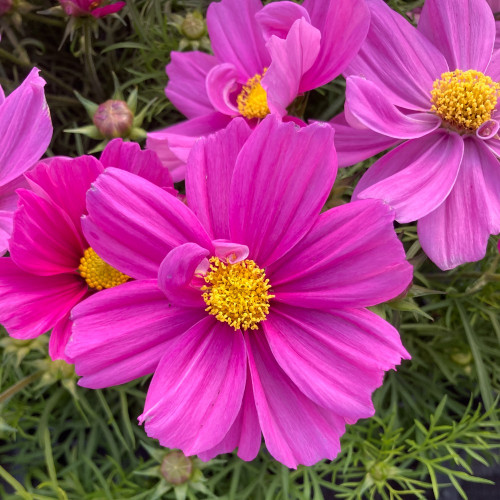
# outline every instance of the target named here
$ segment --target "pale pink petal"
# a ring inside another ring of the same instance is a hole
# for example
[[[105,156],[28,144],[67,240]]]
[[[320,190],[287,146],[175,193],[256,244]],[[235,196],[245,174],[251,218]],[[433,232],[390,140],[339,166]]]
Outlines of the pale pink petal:
[[[188,206],[192,209],[213,239],[220,238],[229,239],[229,206],[230,188],[237,156],[252,131],[244,119],[240,118],[234,120],[223,130],[199,140],[193,148],[192,153],[187,164],[186,179],[186,192]]]
[[[238,76],[236,68],[230,63],[224,63],[216,66],[209,72],[206,83],[207,93],[213,107],[218,112],[231,116],[239,115],[239,111],[235,101],[234,93],[238,86],[237,81]]]
[[[393,150],[384,156],[368,169],[357,185],[353,193],[353,199],[379,198],[395,209],[395,219],[402,224],[420,219],[434,210],[446,199],[455,184],[462,160],[464,147],[462,137],[455,133],[440,129],[424,137],[408,141]]]
[[[67,272],[72,272],[77,270],[86,247],[85,242],[67,214],[52,202],[41,197],[30,191],[22,189],[18,191],[19,197],[19,207],[14,216],[14,225],[9,245],[12,259],[24,270],[40,276],[47,276]]]
[[[399,142],[398,140],[373,131],[367,128],[362,129],[351,127],[347,122],[343,112],[328,122],[335,129],[335,146],[338,157],[339,167],[344,167],[352,165],[371,157],[393,146]]]
[[[274,115],[269,115],[261,123],[246,142],[239,154],[233,176],[230,198],[230,222],[231,240],[249,246],[251,258],[261,267],[265,267],[288,251],[305,235],[314,223],[331,189],[337,170],[336,152],[333,145],[334,131],[329,125],[317,123],[301,128],[291,123],[281,123]]]
[[[271,56],[271,63],[268,70],[262,80],[262,86],[266,90],[268,105],[271,112],[284,116],[288,113],[286,107],[298,96],[302,77],[313,65],[319,52],[321,35],[319,30],[314,27],[303,18],[295,21],[285,39],[280,38],[274,35],[269,39],[266,46]]]
[[[263,325],[263,329],[273,354],[280,366],[302,392],[320,406],[331,409],[351,423],[355,423],[358,419],[373,416],[375,411],[371,398],[372,392],[382,384],[385,371],[392,369],[401,362],[401,357],[409,357],[402,345],[398,333],[394,327],[371,312],[361,309],[323,312],[295,307],[280,305],[273,305],[272,311]]]
[[[190,152],[195,142],[201,137],[206,136],[223,128],[231,121],[231,117],[220,113],[212,113],[200,117],[185,121],[162,130],[148,133],[146,147],[156,153],[164,166],[168,168],[172,176],[174,182],[182,181],[185,177],[186,163]]]
[[[312,465],[322,459],[334,459],[340,450],[340,436],[345,432],[345,422],[341,415],[317,405],[305,395],[299,389],[278,365],[262,332],[245,334],[251,377],[260,424],[267,448],[272,456],[287,467],[296,468],[299,464]]]
[[[488,66],[485,72],[486,75],[490,76],[493,80],[498,82],[500,79],[500,51],[496,47],[492,56]],[[500,21],[495,24],[500,28]],[[497,39],[500,45],[500,39],[498,35],[496,39]]]
[[[364,0],[304,0],[303,7],[308,10],[311,18],[311,24],[321,31],[321,44],[320,51],[315,63],[303,78],[300,91],[311,90],[327,83],[335,78],[343,71],[356,55],[366,37],[370,22],[370,13]]]
[[[274,300],[302,307],[316,308],[359,307],[371,306],[392,299],[406,290],[412,280],[412,266],[406,261],[404,249],[393,229],[393,213],[388,206],[378,200],[364,200],[343,205],[329,210],[322,214],[317,223],[303,239],[287,254],[268,268],[266,273],[272,287],[272,293],[277,296]]]
[[[79,304],[72,312],[73,334],[66,348],[66,354],[74,361],[76,373],[82,376],[78,384],[92,389],[122,384],[155,371],[162,356],[167,352],[168,341],[182,334],[207,315],[204,311],[180,308],[172,306],[153,280],[132,281],[116,287],[99,292]]]
[[[247,381],[241,407],[239,413],[230,429],[222,441],[212,448],[208,450],[198,454],[199,458],[204,461],[208,461],[220,454],[232,452],[236,448],[238,448],[237,456],[246,461],[250,461],[256,458],[260,448],[261,442],[261,431],[254,399],[250,374],[247,372]]]
[[[118,137],[107,144],[100,157],[101,164],[105,167],[115,167],[132,173],[138,175],[163,188],[173,188],[173,183],[172,178],[167,168],[162,165],[158,157],[154,151],[142,150],[138,144],[133,142],[126,142]]]
[[[418,26],[418,30],[426,36],[445,56],[451,70],[455,69],[484,71],[487,67],[491,57],[495,39],[496,31],[494,16],[490,8],[484,0],[426,0],[422,10]]]
[[[458,177],[451,193],[437,209],[419,221],[418,230],[419,238],[423,249],[432,261],[443,270],[451,269],[462,264],[479,260],[485,256],[489,235],[500,233],[500,171],[498,159],[485,147],[482,141],[467,137],[464,141],[464,156]]]
[[[443,55],[415,28],[406,20],[388,6],[381,0],[367,0],[371,13],[371,22],[369,31],[365,41],[357,56],[351,63],[346,71],[346,75],[356,75],[366,78],[375,83],[381,88],[385,96],[391,103],[408,109],[426,111],[430,109],[430,94],[433,82],[440,77],[443,72],[448,71],[448,65]]]
[[[83,219],[82,224],[85,235],[90,245],[100,257],[115,268],[134,278],[155,278],[161,263],[171,249],[186,242],[194,242],[208,249],[212,249],[210,238],[192,211],[179,199],[143,178],[125,171],[109,167],[97,180],[87,196],[87,205],[89,216]]]
[[[201,262],[209,257],[209,251],[194,243],[186,243],[171,250],[167,255],[161,264],[158,275],[158,286],[175,306],[190,307],[195,307],[205,309],[206,305],[202,297],[201,286],[205,284],[201,278],[192,283],[196,271]]]
[[[32,167],[45,152],[50,142],[53,132],[49,110],[44,95],[45,82],[39,75],[39,70],[35,67],[26,78],[23,83],[8,96],[0,106],[0,185],[4,185],[15,179]]]
[[[67,315],[71,308],[81,300],[87,292],[87,286],[77,273],[48,276],[37,276],[23,271],[9,258],[0,258],[0,324],[4,325],[9,334],[16,338],[34,338],[46,332]]]
[[[248,78],[263,72],[264,68],[269,66],[269,56],[265,47],[265,41],[260,28],[256,19],[256,15],[262,8],[261,0],[224,0],[211,3],[207,12],[207,25],[213,51],[219,62],[233,63],[238,72],[240,83],[245,83]]]
[[[168,99],[173,103],[176,108],[189,118],[194,118],[208,114],[214,111],[206,90],[206,77],[210,70],[218,63],[214,56],[199,51],[183,52],[171,51],[171,62],[167,65],[166,70],[169,80],[168,84],[165,90]]]
[[[162,446],[181,449],[186,455],[196,454],[210,449],[219,444],[229,430],[238,415],[242,402],[247,372],[245,347],[242,334],[212,317],[206,317],[181,336],[175,338],[166,344],[165,354],[156,370],[147,395],[144,412],[139,418],[140,422],[145,422],[145,429],[148,436],[158,439]]]
[[[25,188],[26,189],[30,187],[26,179],[25,174],[16,178],[10,182],[4,185],[0,186],[0,211],[14,212],[17,209],[18,201],[17,189]]]
[[[484,142],[487,147],[498,157],[500,158],[500,139],[494,137]]]
[[[375,132],[399,139],[408,139],[421,137],[440,127],[441,120],[437,115],[429,113],[404,114],[390,102],[383,87],[363,78],[353,76],[347,78],[346,87],[346,101],[349,107],[349,112],[353,114],[355,118],[365,126]]]
[[[302,6],[290,1],[282,1],[271,3],[265,6],[256,14],[256,18],[262,32],[263,37],[267,41],[270,37],[274,35],[280,38],[286,38],[289,31],[294,22],[299,19],[304,18],[306,22],[310,23],[310,19],[308,11]]]

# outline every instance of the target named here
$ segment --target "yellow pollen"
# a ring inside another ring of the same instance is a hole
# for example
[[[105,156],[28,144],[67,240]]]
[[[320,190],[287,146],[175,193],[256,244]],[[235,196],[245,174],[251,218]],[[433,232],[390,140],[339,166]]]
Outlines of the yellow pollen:
[[[456,71],[443,73],[440,79],[434,81],[431,93],[431,111],[436,113],[445,122],[453,128],[463,132],[474,132],[485,122],[491,119],[491,113],[495,108],[500,88],[500,84],[494,81],[489,77],[478,71],[472,70],[463,71],[455,70]]]
[[[211,257],[210,262],[210,270],[204,278],[207,285],[202,287],[204,300],[208,307],[205,310],[216,317],[219,321],[227,323],[236,330],[240,329],[247,330],[256,330],[260,322],[266,319],[269,309],[269,300],[275,297],[267,292],[271,287],[263,269],[259,268],[253,260],[246,260],[233,264],[223,262],[218,257]]]
[[[261,80],[268,68],[265,68],[262,75],[258,74],[249,79],[242,89],[237,98],[238,109],[241,115],[249,119],[256,118],[263,118],[270,113],[267,102],[267,94],[261,84]]]
[[[89,287],[99,290],[106,288],[111,288],[124,283],[130,279],[128,276],[120,272],[112,267],[99,257],[91,247],[85,250],[84,255],[80,260],[80,265],[78,270],[87,283]]]

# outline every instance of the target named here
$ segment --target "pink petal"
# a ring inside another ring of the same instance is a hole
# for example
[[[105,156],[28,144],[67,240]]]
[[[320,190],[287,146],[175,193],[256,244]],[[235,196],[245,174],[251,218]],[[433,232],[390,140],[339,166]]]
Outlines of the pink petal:
[[[2,256],[8,251],[9,247],[9,240],[12,232],[13,222],[13,214],[14,213],[0,210],[0,256]]]
[[[220,443],[208,450],[198,454],[199,458],[204,461],[208,461],[220,454],[232,452],[237,446],[238,450],[237,456],[246,461],[250,461],[255,459],[259,451],[261,443],[261,431],[253,395],[250,373],[247,373],[247,381],[241,407],[237,417],[226,435]]]
[[[368,128],[360,129],[352,127],[347,123],[343,112],[328,122],[335,129],[335,147],[337,152],[339,167],[343,167],[352,165],[371,157],[397,144],[399,140],[374,132]]]
[[[48,161],[39,162],[35,168],[26,174],[31,189],[41,197],[58,206],[70,219],[75,229],[83,241],[83,234],[81,230],[81,216],[87,213],[86,206],[86,193],[98,176],[104,169],[100,162],[91,156],[82,156],[74,159],[61,157],[56,157]]]
[[[19,207],[14,216],[14,225],[11,239],[9,244],[11,256],[15,263],[24,270],[40,276],[46,276],[76,271],[87,245],[80,235],[80,230],[76,228],[66,212],[52,202],[41,197],[30,191],[22,189],[18,191],[19,197]]]
[[[212,113],[177,124],[156,132],[149,132],[147,138],[146,147],[156,153],[164,166],[168,168],[172,176],[174,182],[182,181],[185,177],[186,164],[190,151],[194,144],[199,138],[210,134],[225,127],[232,120],[229,116],[219,113]]]
[[[498,160],[479,140],[467,136],[464,140],[464,156],[454,188],[444,202],[434,211],[418,222],[418,233],[423,250],[436,265],[443,270],[451,269],[462,264],[479,260],[485,256],[489,235],[500,233],[500,172]]]
[[[274,35],[280,38],[285,39],[294,22],[302,18],[308,23],[310,23],[309,13],[305,8],[290,1],[282,1],[268,4],[261,9],[255,16],[262,32],[263,37],[267,41]]]
[[[162,165],[158,157],[154,151],[142,150],[138,144],[133,142],[125,142],[121,139],[117,138],[108,143],[101,155],[100,162],[104,167],[115,167],[132,173],[138,175],[160,187],[167,188],[173,188],[173,183],[172,178],[167,168]]]
[[[440,129],[424,137],[408,141],[399,146],[384,156],[368,169],[354,190],[353,199],[377,198],[382,200],[395,210],[395,219],[401,223],[415,221],[425,216],[437,208],[447,197],[455,184],[463,157],[463,138],[455,133]]]
[[[155,281],[142,280],[128,282],[122,285],[99,292],[79,304],[72,312],[73,334],[66,349],[66,354],[73,360],[77,374],[83,377],[78,383],[84,387],[99,388],[121,384],[153,372],[167,350],[169,340],[182,334],[207,315],[204,311],[173,307],[158,287]]]
[[[271,63],[268,70],[262,80],[262,86],[267,92],[268,105],[271,112],[284,116],[288,113],[286,107],[298,96],[300,84],[303,76],[313,65],[319,52],[321,35],[319,31],[304,19],[295,21],[287,35],[286,40],[273,35],[268,41],[266,46],[271,56]]]
[[[500,50],[496,49],[494,51],[488,66],[485,72],[485,74],[491,77],[494,81],[498,82],[500,79]],[[500,32],[500,22],[496,22],[496,24],[499,28]],[[496,39],[500,43],[500,37],[498,34]]]
[[[17,189],[25,188],[26,189],[30,187],[26,179],[25,174],[16,178],[8,183],[4,185],[0,186],[0,210],[2,210],[13,213],[17,208],[18,204],[18,200]]]
[[[183,52],[171,51],[171,62],[167,65],[166,70],[169,80],[168,84],[165,90],[167,97],[174,105],[179,110],[188,118],[194,118],[212,113],[214,109],[211,103],[206,90],[206,79],[208,72],[218,63],[215,57],[199,51]]]
[[[166,352],[155,372],[147,395],[144,413],[139,418],[140,422],[145,422],[145,429],[148,436],[158,439],[162,446],[181,449],[187,456],[208,450],[218,444],[225,436],[238,415],[241,406],[246,380],[246,353],[242,334],[211,317],[206,317],[181,336],[173,339],[166,345]]]
[[[490,140],[484,141],[485,145],[498,157],[500,158],[500,140],[496,138],[491,138]]]
[[[161,262],[171,249],[186,242],[194,242],[208,249],[212,248],[210,239],[194,214],[185,204],[174,196],[139,176],[114,168],[108,168],[97,180],[87,196],[88,217],[84,218],[82,222],[84,233],[90,245],[100,257],[115,268],[134,278],[156,278]]]
[[[231,116],[235,116],[239,115],[239,111],[234,101],[233,95],[237,87],[237,81],[238,75],[235,66],[230,63],[224,63],[216,66],[209,72],[206,83],[207,91],[212,106],[219,112]]]
[[[311,24],[321,31],[321,44],[320,51],[315,63],[304,77],[301,84],[301,91],[311,90],[327,83],[337,77],[347,66],[357,54],[367,34],[370,22],[370,13],[364,0],[304,0],[303,7],[308,10],[311,17]]]
[[[268,268],[267,274],[277,301],[302,307],[314,308],[361,307],[371,306],[391,299],[405,291],[412,279],[412,267],[406,261],[404,249],[393,229],[393,213],[388,206],[377,200],[367,200],[347,204],[329,210],[322,214],[317,223],[311,230],[288,254]]]
[[[288,467],[296,468],[298,464],[312,465],[324,458],[333,459],[341,449],[339,439],[345,430],[345,422],[341,416],[317,405],[305,395],[298,388],[278,365],[270,349],[266,339],[261,332],[245,334],[250,370],[258,416],[268,451],[274,458]]]
[[[119,1],[121,2],[116,2],[112,4],[97,8],[93,9],[90,13],[94,18],[101,18],[107,15],[115,13],[119,11],[126,5],[126,1]]]
[[[390,102],[386,95],[385,89],[372,82],[359,77],[348,77],[346,84],[346,99],[350,113],[366,127],[375,132],[399,139],[408,139],[421,137],[440,127],[441,120],[437,115],[429,113],[416,113],[409,115],[404,114]]]
[[[394,104],[408,109],[426,111],[430,109],[430,94],[433,82],[444,72],[448,71],[448,65],[443,55],[415,28],[411,24],[385,4],[382,0],[367,0],[371,13],[371,22],[369,31],[365,41],[358,55],[351,63],[346,71],[347,75],[357,75],[368,79],[378,85],[387,99]]]
[[[483,72],[487,67],[491,57],[496,33],[495,21],[492,11],[484,0],[427,0],[422,10],[418,26],[418,30],[426,36],[445,56],[451,70],[460,68],[464,70],[473,69]]]
[[[63,274],[52,276],[38,276],[25,272],[17,266],[11,258],[0,258],[0,321],[12,337],[24,339],[34,338],[46,332],[67,315],[71,308],[81,300],[87,292],[87,286],[78,274]]]
[[[201,278],[197,287],[193,286],[191,282],[200,263],[209,256],[209,251],[194,243],[186,243],[171,250],[167,255],[161,264],[158,276],[158,286],[172,303],[177,306],[188,307],[197,307],[203,309],[207,306],[202,297],[201,286],[205,283]]]
[[[375,412],[371,399],[372,392],[382,384],[384,372],[393,368],[401,362],[401,357],[409,357],[401,343],[398,333],[394,327],[371,312],[361,309],[325,312],[281,305],[273,306],[272,312],[263,324],[263,330],[278,364],[304,394],[320,406],[331,409],[350,423],[372,416]]]
[[[238,72],[240,83],[245,83],[251,77],[258,73],[262,75],[263,69],[269,66],[269,59],[262,34],[256,19],[256,15],[262,7],[260,0],[222,0],[221,2],[211,3],[207,12],[207,25],[213,51],[218,61],[232,63],[236,68]]]
[[[331,189],[337,170],[336,154],[333,144],[334,131],[329,125],[317,123],[301,128],[291,123],[281,123],[274,115],[269,115],[261,123],[246,142],[238,157],[232,181],[229,216],[230,220],[231,240],[249,246],[251,258],[261,267],[265,267],[288,251],[305,235],[314,223]]]
[[[187,165],[186,180],[186,187],[187,203],[207,230],[213,239],[218,238],[229,238],[229,202],[231,182],[236,159],[243,145],[251,134],[251,130],[244,119],[234,119],[225,129],[199,140],[193,149]]]
[[[44,94],[45,81],[39,75],[39,70],[35,67],[21,85],[10,94],[0,106],[0,185],[4,185],[20,176],[35,164],[46,150],[50,142],[53,132],[49,111]]]
[[[69,363],[73,364],[73,360],[65,354],[65,350],[72,333],[72,322],[70,319],[70,311],[56,323],[51,333],[49,343],[49,354],[52,360],[61,359]],[[85,300],[84,296],[81,300]]]

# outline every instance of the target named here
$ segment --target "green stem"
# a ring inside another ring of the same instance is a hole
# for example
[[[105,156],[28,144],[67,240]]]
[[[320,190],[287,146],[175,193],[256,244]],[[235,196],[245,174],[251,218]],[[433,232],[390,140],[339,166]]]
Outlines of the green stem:
[[[99,101],[102,101],[104,97],[103,90],[100,82],[98,78],[92,54],[92,38],[91,25],[89,21],[85,22],[83,27],[84,33],[84,53],[86,68],[89,75]]]
[[[22,16],[29,20],[34,21],[38,23],[46,24],[52,26],[56,26],[62,28],[66,25],[63,21],[47,16],[43,15],[38,15],[31,13],[26,13]]]
[[[30,67],[31,65],[30,63],[23,60],[17,57],[3,49],[0,48],[0,58],[6,59],[7,60],[21,67]]]
[[[31,383],[37,379],[43,374],[43,370],[34,373],[22,379],[12,386],[0,394],[0,405],[6,401],[11,397],[20,391]]]

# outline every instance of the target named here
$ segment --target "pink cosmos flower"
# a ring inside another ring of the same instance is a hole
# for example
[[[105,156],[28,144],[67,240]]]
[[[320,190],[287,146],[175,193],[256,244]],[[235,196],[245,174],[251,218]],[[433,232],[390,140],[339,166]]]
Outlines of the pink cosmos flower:
[[[374,414],[370,393],[382,383],[384,371],[394,368],[406,354],[395,328],[365,308],[396,296],[407,288],[413,273],[392,227],[392,211],[379,200],[361,201],[319,213],[330,192],[337,170],[332,127],[318,123],[301,129],[270,115],[253,131],[243,119],[234,119],[226,129],[196,142],[186,167],[187,206],[150,183],[126,172],[111,168],[101,175],[88,195],[88,215],[83,222],[84,232],[94,249],[110,263],[137,280],[96,295],[73,309],[74,331],[67,348],[83,387],[99,388],[114,385],[154,372],[141,420],[147,432],[165,446],[182,449],[186,455],[198,454],[205,460],[238,447],[239,457],[251,461],[259,451],[262,431],[269,451],[275,458],[290,467],[335,457],[345,425]]]
[[[244,116],[253,126],[270,112],[283,117],[287,116],[287,108],[298,95],[327,83],[340,74],[355,55],[367,33],[369,22],[369,13],[364,0],[305,0],[302,5],[287,1],[275,2],[263,7],[260,0],[224,0],[211,4],[207,13],[207,27],[215,56],[199,52],[171,52],[171,62],[166,69],[169,79],[165,95],[189,120],[148,135],[147,147],[157,152],[164,165],[170,169],[175,183],[185,177],[185,165],[190,150],[197,138],[225,127],[233,117]]]
[[[104,0],[59,0],[59,2],[67,14],[74,17],[78,17],[91,16],[95,18],[101,18],[107,15],[115,13],[121,10],[126,5],[126,1],[120,1],[107,5],[102,6],[103,3],[108,3]]]
[[[431,260],[444,270],[484,258],[489,235],[500,233],[500,139],[499,134],[500,52],[492,52],[495,39],[495,22],[490,8],[484,0],[426,0],[417,29],[392,10],[381,0],[368,0],[371,12],[371,27],[363,47],[348,69],[345,113],[331,122],[336,130],[336,145],[341,166],[354,163],[396,144],[403,142],[368,169],[355,189],[353,199],[380,198],[394,208],[397,221],[403,223],[418,220],[418,233],[422,247]]]
[[[71,308],[100,289],[122,283],[130,278],[105,263],[90,247],[82,231],[80,217],[86,213],[85,195],[91,184],[104,169],[110,165],[142,176],[159,185],[172,189],[172,182],[168,170],[163,167],[153,152],[141,151],[137,144],[116,139],[108,144],[99,161],[92,156],[83,156],[75,159],[57,158],[39,163],[26,177],[32,190],[19,189],[19,207],[14,215],[14,226],[10,243],[10,258],[0,258],[0,321],[12,337],[24,339],[37,337],[53,328],[49,346],[49,353],[52,359],[65,358],[64,349],[71,330],[69,315]]]
[[[35,67],[29,74],[21,85],[6,98],[0,85],[0,255],[4,255],[8,249],[8,240],[12,231],[12,219],[17,203],[16,189],[25,185],[23,174],[35,164],[45,152],[50,142],[53,132],[49,110],[44,95],[45,82],[39,75],[39,70]]]

